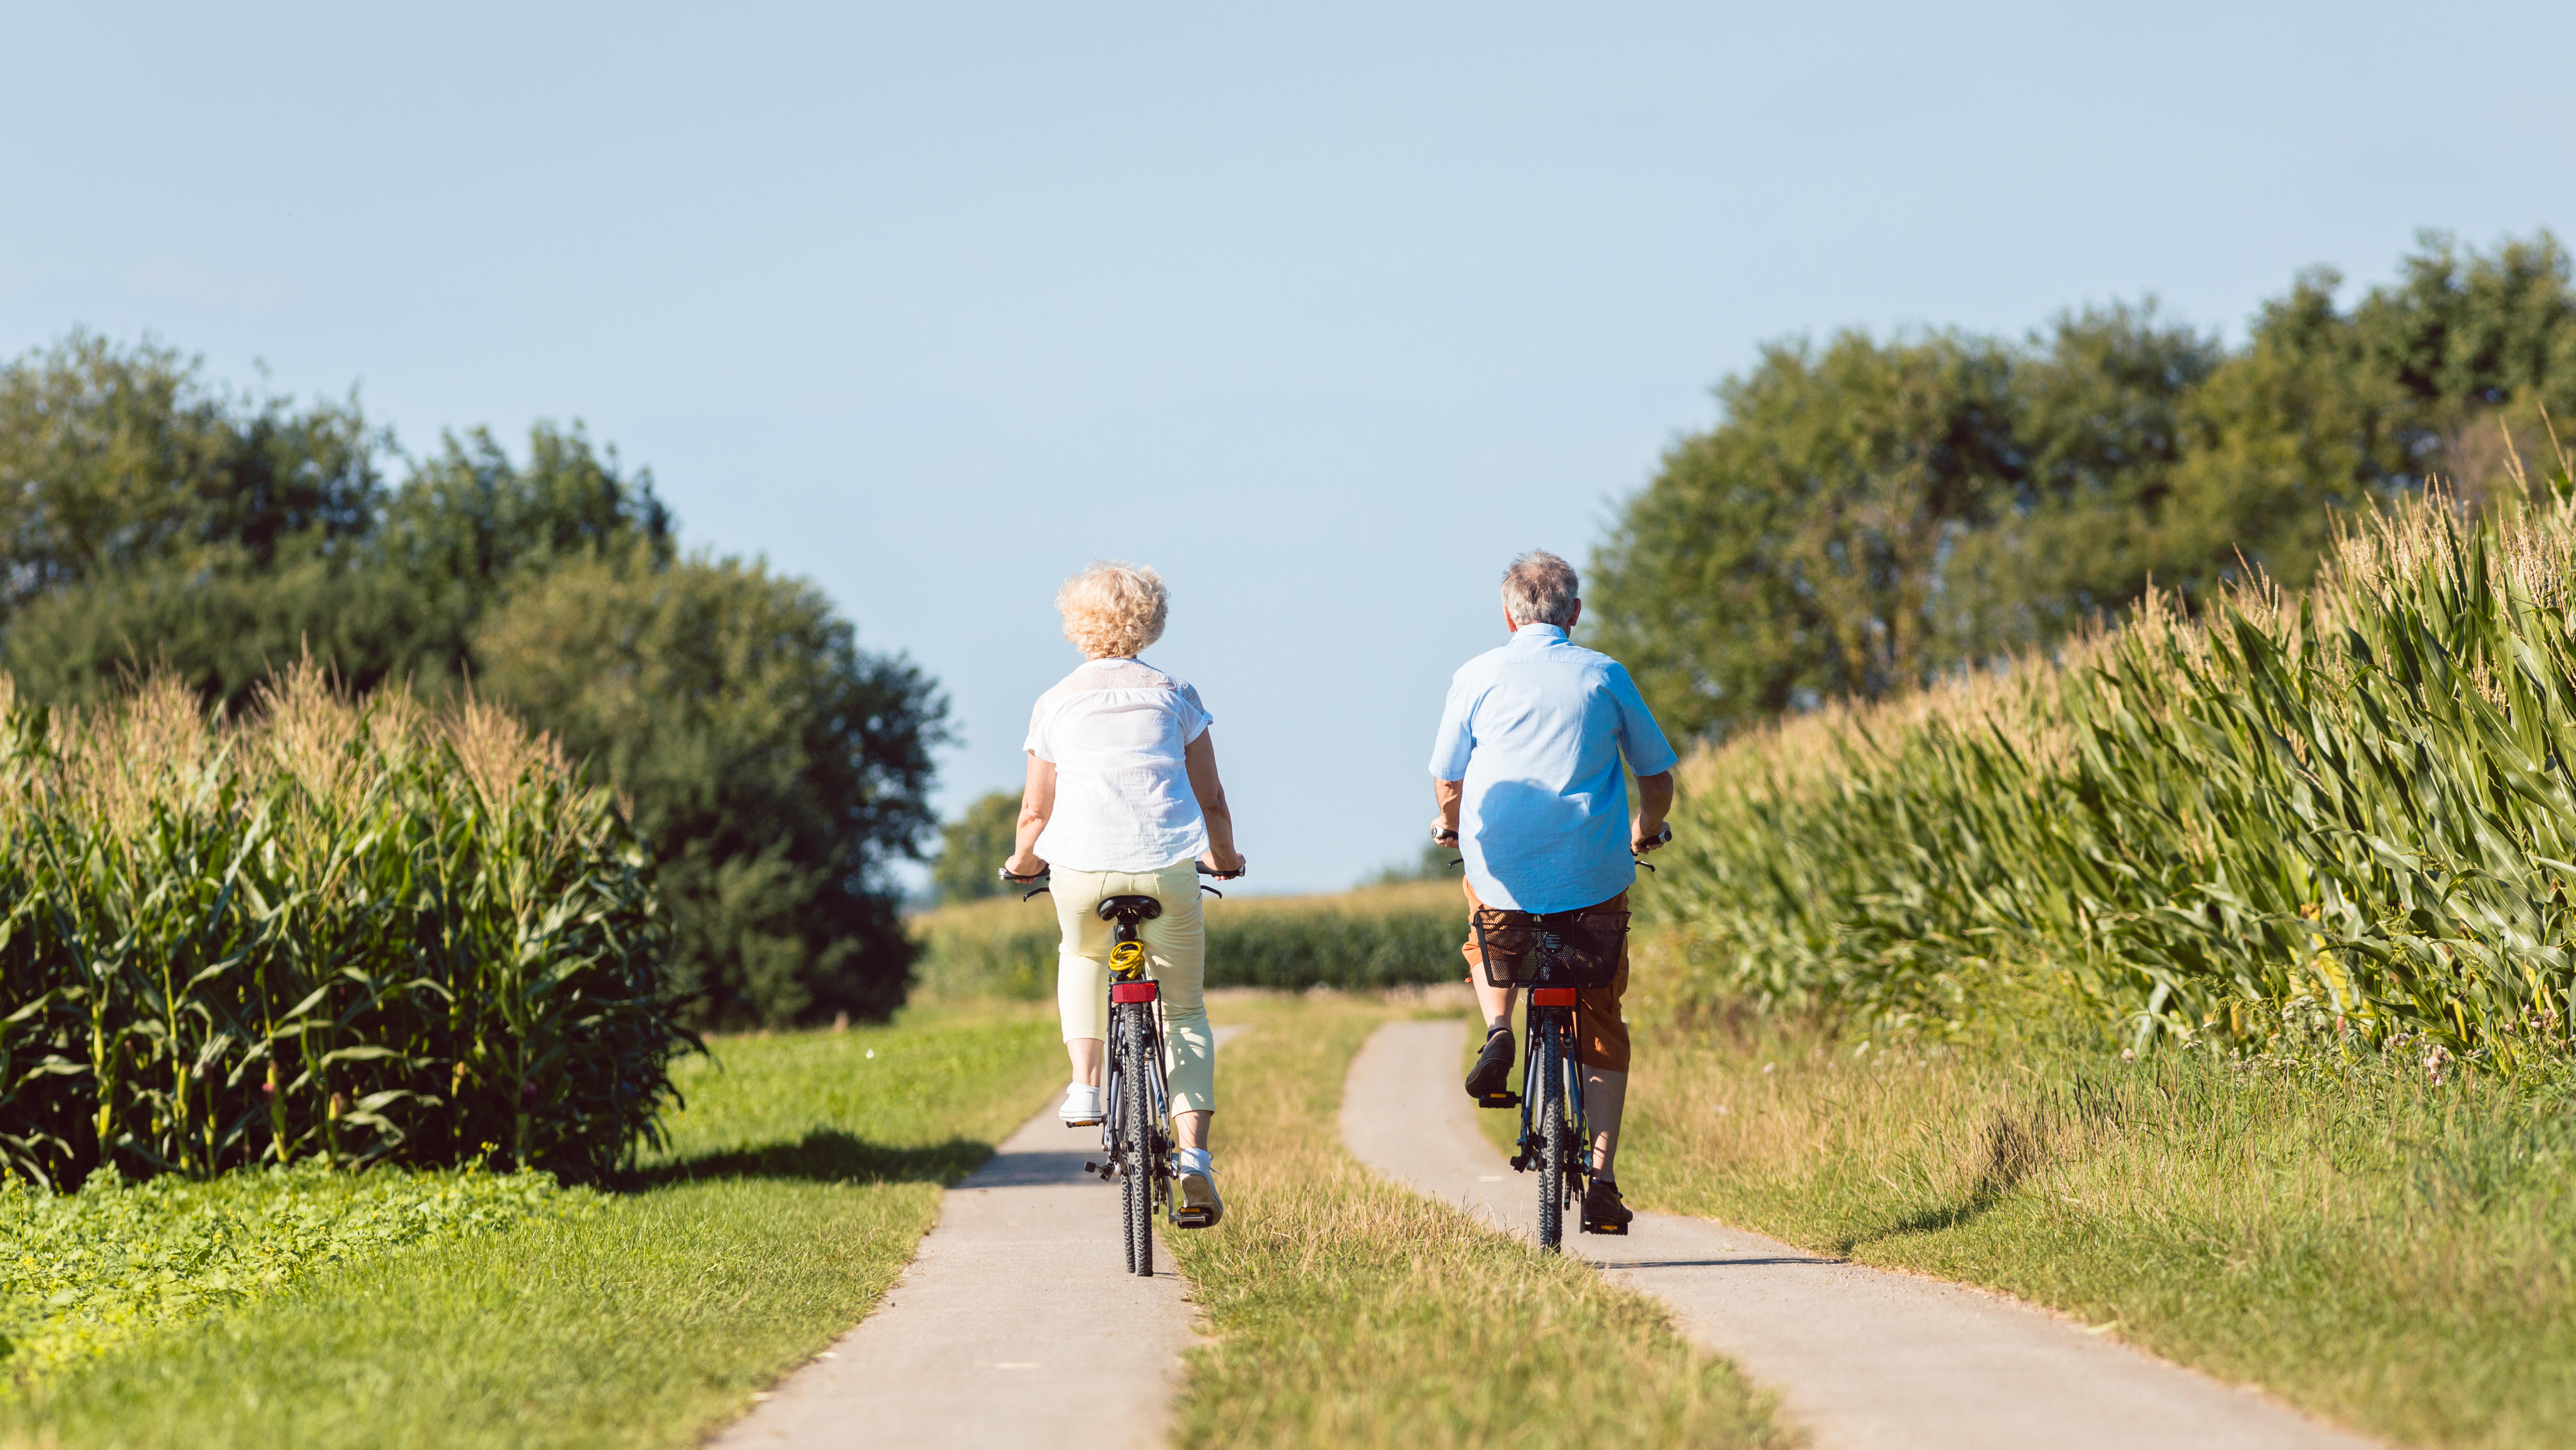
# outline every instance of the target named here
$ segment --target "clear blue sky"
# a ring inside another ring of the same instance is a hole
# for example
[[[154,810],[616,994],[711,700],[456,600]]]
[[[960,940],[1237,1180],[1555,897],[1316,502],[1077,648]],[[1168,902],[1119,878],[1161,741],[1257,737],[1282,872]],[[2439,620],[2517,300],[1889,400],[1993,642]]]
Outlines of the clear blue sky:
[[[904,650],[946,683],[964,740],[943,758],[942,806],[1015,782],[1028,703],[1075,661],[1048,609],[1055,583],[1094,555],[1149,561],[1174,584],[1173,628],[1151,659],[1202,686],[1259,884],[1330,888],[1414,849],[1430,806],[1423,764],[1447,673],[1499,637],[1493,581],[1512,552],[1545,545],[1579,561],[1675,436],[1713,420],[1708,387],[1781,334],[1931,324],[2019,333],[2066,305],[2157,293],[2172,313],[2236,337],[2254,306],[2311,263],[2378,281],[2424,225],[2479,241],[2569,223],[2576,6],[2549,4],[1298,6],[81,6],[0,0],[0,350],[21,353],[77,325],[202,352],[214,377],[362,398],[416,452],[450,426],[578,419],[655,474],[693,541],[818,579],[876,648]]]

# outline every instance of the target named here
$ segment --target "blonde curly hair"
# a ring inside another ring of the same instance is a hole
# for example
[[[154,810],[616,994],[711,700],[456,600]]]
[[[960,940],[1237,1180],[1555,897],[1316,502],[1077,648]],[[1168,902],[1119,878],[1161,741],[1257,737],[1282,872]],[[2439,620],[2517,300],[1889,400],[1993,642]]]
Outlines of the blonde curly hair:
[[[1157,641],[1165,631],[1169,593],[1157,571],[1117,561],[1097,561],[1065,582],[1054,602],[1062,618],[1064,636],[1090,658],[1132,657]]]

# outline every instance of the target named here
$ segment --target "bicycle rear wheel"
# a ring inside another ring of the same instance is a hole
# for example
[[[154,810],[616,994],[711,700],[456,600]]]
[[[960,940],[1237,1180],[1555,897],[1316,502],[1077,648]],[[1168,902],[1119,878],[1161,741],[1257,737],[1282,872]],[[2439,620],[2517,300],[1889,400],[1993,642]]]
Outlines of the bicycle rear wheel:
[[[1109,1050],[1103,1071],[1102,1106],[1104,1110],[1104,1154],[1120,1185],[1122,1198],[1120,1234],[1128,1273],[1135,1270],[1134,1239],[1126,1228],[1133,1214],[1133,1202],[1137,1192],[1136,1177],[1125,1160],[1127,1114],[1123,1046],[1123,1026],[1113,1014],[1109,1034]]]
[[[1568,1106],[1564,1097],[1563,1044],[1559,1019],[1552,1012],[1541,1024],[1533,1050],[1537,1060],[1535,1072],[1540,1098],[1537,1108],[1540,1143],[1540,1166],[1539,1242],[1544,1249],[1553,1251],[1561,1249],[1565,1172],[1569,1146]]]
[[[1161,1166],[1154,1161],[1149,1034],[1136,1019],[1142,1009],[1132,1006],[1121,1010],[1129,1016],[1119,1037],[1122,1055],[1122,1148],[1127,1161],[1123,1184],[1130,1271],[1143,1277],[1152,1275],[1152,1224],[1156,1178]]]

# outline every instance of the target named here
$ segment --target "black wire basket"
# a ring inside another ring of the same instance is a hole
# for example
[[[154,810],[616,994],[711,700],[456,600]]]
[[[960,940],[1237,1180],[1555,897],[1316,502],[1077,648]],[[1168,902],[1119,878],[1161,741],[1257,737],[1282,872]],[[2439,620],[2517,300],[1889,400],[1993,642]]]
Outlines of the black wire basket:
[[[1601,909],[1542,914],[1483,906],[1474,913],[1473,928],[1487,983],[1496,987],[1565,986],[1596,988],[1612,984],[1622,963],[1630,912]]]

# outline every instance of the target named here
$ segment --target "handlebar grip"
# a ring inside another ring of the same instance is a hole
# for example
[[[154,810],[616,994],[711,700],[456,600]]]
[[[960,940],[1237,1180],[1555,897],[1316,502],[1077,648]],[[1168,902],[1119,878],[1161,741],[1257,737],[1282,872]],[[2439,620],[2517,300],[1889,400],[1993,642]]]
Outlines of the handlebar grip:
[[[1231,872],[1219,872],[1202,862],[1194,863],[1197,874],[1211,877],[1220,880],[1233,880],[1242,878],[1248,872],[1248,867]]]

